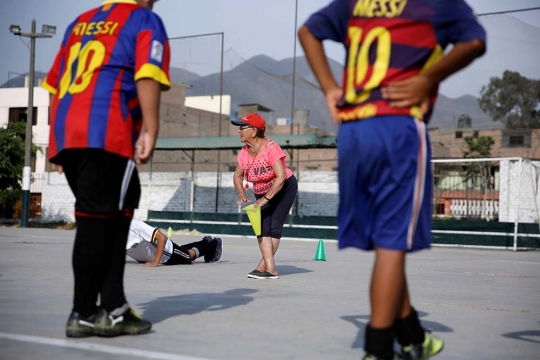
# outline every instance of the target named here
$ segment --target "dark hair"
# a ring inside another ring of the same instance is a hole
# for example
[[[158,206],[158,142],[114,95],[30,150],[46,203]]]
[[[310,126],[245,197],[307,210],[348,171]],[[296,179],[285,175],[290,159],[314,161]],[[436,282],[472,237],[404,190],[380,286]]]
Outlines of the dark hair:
[[[265,136],[265,131],[258,128],[255,128],[257,132],[256,131],[256,136],[260,138],[264,138]]]

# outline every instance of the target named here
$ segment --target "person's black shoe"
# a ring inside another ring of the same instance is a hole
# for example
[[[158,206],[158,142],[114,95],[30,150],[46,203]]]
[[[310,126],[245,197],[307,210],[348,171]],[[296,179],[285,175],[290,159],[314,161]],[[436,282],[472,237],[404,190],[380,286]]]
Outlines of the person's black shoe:
[[[251,276],[250,276],[251,278],[260,279],[279,279],[279,276],[277,275],[272,274],[266,271],[261,273],[259,271],[259,274],[254,274]]]
[[[123,335],[136,335],[144,333],[150,330],[152,326],[152,322],[142,319],[141,317],[135,310],[130,307],[121,315],[115,316],[103,309],[99,309],[96,315],[96,319],[94,325],[94,334],[99,336],[108,337]]]
[[[88,337],[94,335],[94,324],[96,316],[95,314],[89,317],[84,317],[77,312],[73,311],[70,315],[67,322],[66,327],[66,336],[72,338],[79,338]]]
[[[260,271],[256,269],[247,274],[247,277],[250,278],[255,278],[255,280],[259,276],[263,274],[264,273]]]
[[[223,240],[220,238],[214,238],[217,242],[216,250],[214,255],[211,261],[212,263],[216,263],[221,261],[223,253]]]

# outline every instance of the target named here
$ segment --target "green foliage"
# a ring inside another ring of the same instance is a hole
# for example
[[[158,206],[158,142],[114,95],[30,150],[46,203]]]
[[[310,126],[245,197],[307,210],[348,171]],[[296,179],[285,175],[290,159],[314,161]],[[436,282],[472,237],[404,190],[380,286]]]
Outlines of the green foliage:
[[[487,158],[491,157],[491,149],[495,142],[493,138],[489,136],[479,136],[476,140],[471,137],[465,137],[463,138],[467,145],[467,149],[463,150],[463,158]]]
[[[492,117],[495,121],[499,120],[505,124],[507,129],[531,129],[540,127],[540,80],[529,79],[520,75],[519,73],[506,70],[503,74],[502,78],[495,77],[491,78],[488,86],[483,86],[480,92],[481,96],[479,100],[479,105],[483,111]]]
[[[0,128],[0,217],[10,217],[13,211],[14,205],[21,195],[21,181],[24,164],[25,150],[25,143],[26,123],[22,122],[8,123],[7,128]]]

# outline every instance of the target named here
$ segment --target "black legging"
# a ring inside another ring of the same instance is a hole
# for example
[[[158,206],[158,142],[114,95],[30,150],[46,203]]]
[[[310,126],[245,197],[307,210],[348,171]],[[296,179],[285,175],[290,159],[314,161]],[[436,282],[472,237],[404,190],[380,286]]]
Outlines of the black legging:
[[[284,224],[287,216],[294,202],[298,188],[296,177],[293,175],[285,181],[281,190],[265,205],[261,209],[262,231],[261,236],[265,237],[269,237],[277,239],[281,239]],[[263,197],[266,194],[255,194],[256,199]]]

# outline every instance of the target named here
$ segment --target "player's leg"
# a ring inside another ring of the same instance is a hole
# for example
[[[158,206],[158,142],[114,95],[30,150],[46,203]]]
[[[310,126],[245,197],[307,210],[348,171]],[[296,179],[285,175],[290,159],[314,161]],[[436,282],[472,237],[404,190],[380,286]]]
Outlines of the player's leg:
[[[395,331],[393,325],[396,315],[397,308],[401,303],[404,287],[405,252],[401,251],[391,250],[376,248],[376,253],[375,262],[372,275],[370,291],[371,315],[371,320],[369,325],[366,330],[365,349],[367,353],[375,356],[381,359],[392,359],[394,355],[393,345],[395,337]]]
[[[163,264],[168,265],[184,265],[191,264],[196,258],[203,257],[210,262],[215,254],[218,243],[219,242],[211,237],[205,237],[203,240],[186,244],[180,246],[173,242],[173,252],[168,260]]]
[[[405,289],[395,325],[398,341],[402,347],[402,358],[407,360],[426,359],[439,353],[444,348],[444,341],[440,338],[431,334],[422,328],[416,310],[412,307],[407,282],[405,276]],[[425,167],[425,179],[423,185],[423,198],[420,203],[420,207],[412,244],[411,251],[415,251],[427,248],[431,245],[431,213],[432,175],[431,168],[429,165]],[[425,160],[426,164],[431,164],[431,158],[428,134],[423,123],[417,123],[418,127],[418,131],[425,144],[427,155]]]
[[[143,319],[129,306],[124,293],[123,281],[125,261],[126,246],[130,224],[134,209],[138,206],[140,195],[140,185],[138,175],[133,160],[98,149],[89,149],[92,167],[87,176],[91,195],[84,199],[86,207],[94,209],[95,213],[106,219],[106,233],[102,241],[106,242],[106,250],[98,268],[101,273],[100,295],[101,303],[96,315],[94,326],[94,334],[101,336],[114,336],[126,334],[138,334],[148,331],[151,327],[151,323]]]
[[[63,150],[58,158],[63,166],[66,178],[76,199],[75,214],[77,228],[72,256],[72,266],[74,274],[74,288],[73,307],[66,326],[66,336],[71,337],[84,337],[93,335],[94,329],[94,321],[96,316],[98,295],[103,275],[101,270],[106,249],[106,219],[94,215],[88,208],[86,198],[92,195],[88,174],[92,169],[92,162],[88,160],[89,151],[81,149]]]

